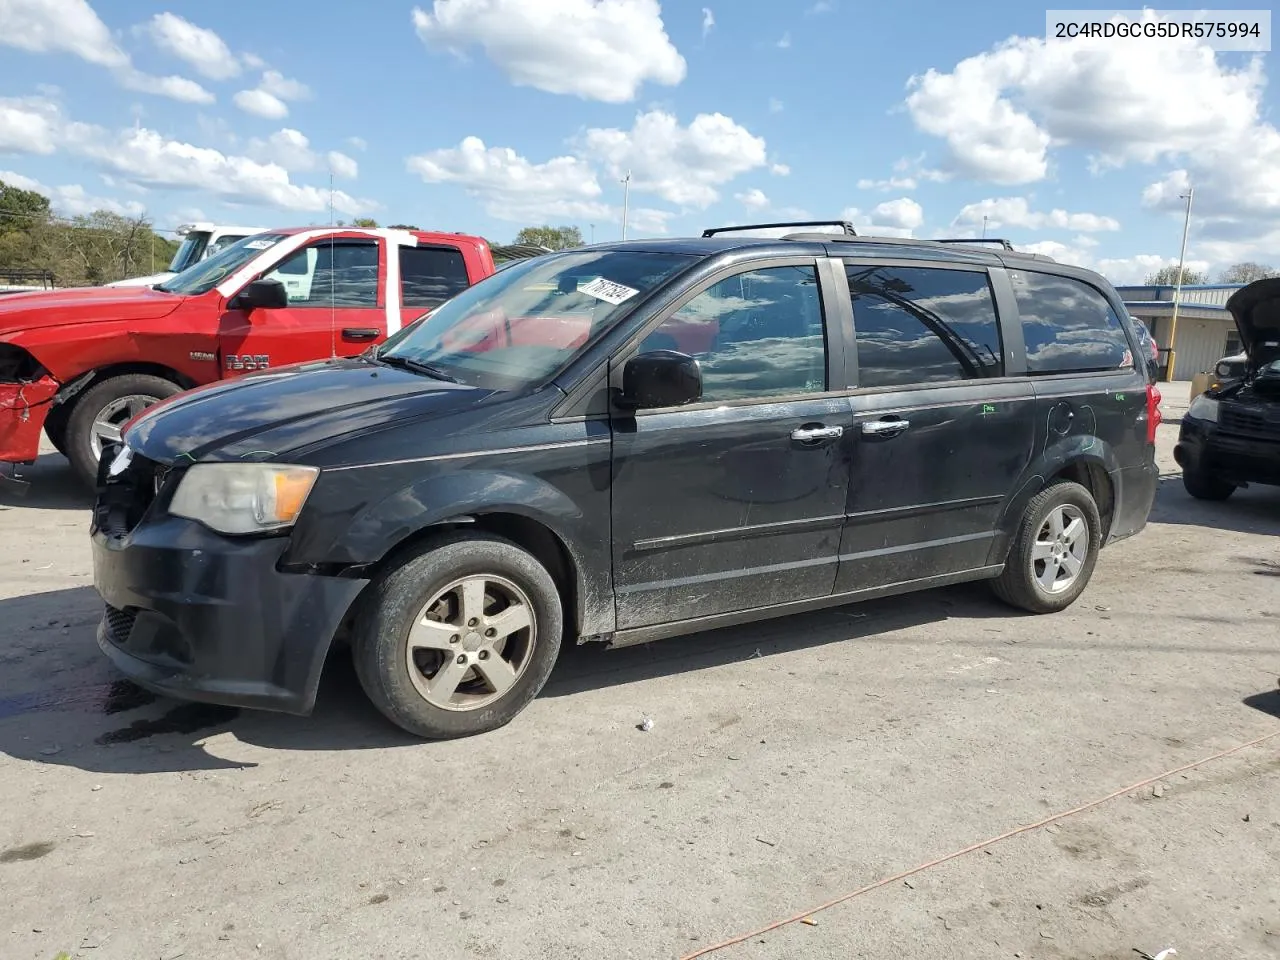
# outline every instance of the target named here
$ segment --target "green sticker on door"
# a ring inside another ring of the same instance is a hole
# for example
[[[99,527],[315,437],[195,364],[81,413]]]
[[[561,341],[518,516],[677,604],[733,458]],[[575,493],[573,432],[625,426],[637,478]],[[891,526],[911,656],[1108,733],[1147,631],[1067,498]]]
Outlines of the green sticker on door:
[[[997,413],[994,405],[984,403],[980,415],[984,417]]]

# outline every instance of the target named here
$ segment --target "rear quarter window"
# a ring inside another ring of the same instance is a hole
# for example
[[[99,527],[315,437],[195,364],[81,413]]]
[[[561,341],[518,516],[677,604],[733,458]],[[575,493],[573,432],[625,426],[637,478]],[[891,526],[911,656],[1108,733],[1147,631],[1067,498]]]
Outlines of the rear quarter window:
[[[1094,287],[1074,278],[1030,271],[1012,270],[1008,272],[1018,307],[1026,348],[1028,373],[1035,375],[1098,372],[1133,367],[1133,358],[1129,342],[1120,319],[1106,298]]]
[[[464,258],[459,250],[451,248],[423,247],[400,247],[400,265],[403,305],[407,307],[436,307],[470,286]]]

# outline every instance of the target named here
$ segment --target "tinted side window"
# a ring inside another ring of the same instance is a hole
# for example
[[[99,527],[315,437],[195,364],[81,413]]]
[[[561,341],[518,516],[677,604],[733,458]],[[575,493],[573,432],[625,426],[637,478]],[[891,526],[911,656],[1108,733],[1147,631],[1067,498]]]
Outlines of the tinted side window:
[[[702,370],[704,402],[776,397],[819,392],[826,390],[826,349],[821,301],[815,267],[787,266],[755,270],[722,280],[688,302],[645,339],[639,352],[673,348],[698,358]]]
[[[1003,375],[1003,355],[993,295],[985,272],[906,267],[891,267],[846,263],[846,274],[853,305],[860,387],[882,387],[999,376]]]
[[[469,286],[465,262],[460,250],[446,248],[414,247],[400,247],[399,257],[402,291],[402,304],[407,307],[435,307],[449,299]]]
[[[1133,360],[1129,343],[1118,316],[1100,292],[1087,284],[1072,278],[1028,271],[1008,271],[1020,313],[1027,353],[1028,372],[1034,375],[1112,370],[1133,365]]]
[[[281,280],[288,291],[290,307],[376,307],[378,296],[378,247],[376,242],[343,242],[322,242],[300,249],[283,261],[264,278]]]

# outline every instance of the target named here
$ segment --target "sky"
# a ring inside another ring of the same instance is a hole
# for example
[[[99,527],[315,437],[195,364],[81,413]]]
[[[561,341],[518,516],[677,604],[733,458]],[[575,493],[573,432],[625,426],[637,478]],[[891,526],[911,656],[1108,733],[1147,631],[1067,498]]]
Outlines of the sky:
[[[706,226],[807,218],[850,220],[860,233],[927,238],[980,235],[1006,237],[1018,247],[1098,269],[1119,285],[1178,259],[1188,187],[1195,187],[1187,263],[1213,272],[1246,258],[1280,266],[1280,134],[1273,122],[1272,53],[1215,52],[1193,40],[1046,42],[1044,6],[998,0],[978,7],[947,2],[868,3],[846,0],[435,0],[346,3],[288,0],[204,4],[126,0],[0,0],[0,181],[45,192],[66,216],[100,208],[149,217],[159,230],[197,219],[265,228],[361,217],[510,241],[523,225],[577,225],[588,242],[619,239],[629,170],[629,236],[696,235]]]

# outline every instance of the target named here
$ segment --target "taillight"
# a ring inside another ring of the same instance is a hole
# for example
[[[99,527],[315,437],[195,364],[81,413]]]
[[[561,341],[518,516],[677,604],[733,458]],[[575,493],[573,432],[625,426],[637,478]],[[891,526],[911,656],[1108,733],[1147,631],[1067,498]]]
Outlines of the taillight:
[[[1157,429],[1162,421],[1162,413],[1160,409],[1160,405],[1162,398],[1160,391],[1153,385],[1148,385],[1146,389],[1147,397],[1147,443],[1154,445],[1156,440]]]

